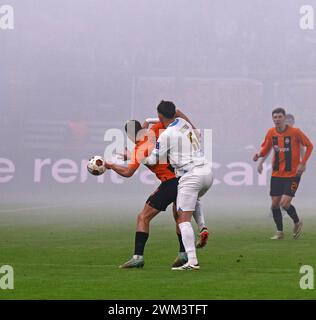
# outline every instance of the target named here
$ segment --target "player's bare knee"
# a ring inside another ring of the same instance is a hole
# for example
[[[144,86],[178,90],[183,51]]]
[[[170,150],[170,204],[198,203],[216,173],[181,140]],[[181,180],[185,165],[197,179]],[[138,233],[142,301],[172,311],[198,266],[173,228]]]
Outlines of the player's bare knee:
[[[179,224],[185,222],[191,222],[192,214],[180,212],[180,214],[178,211],[178,216],[177,223]]]
[[[177,221],[178,224],[180,224],[184,222],[186,222],[190,221],[182,217],[179,217]]]
[[[144,213],[142,212],[140,213],[139,213],[137,217],[137,221],[138,223],[142,223],[146,222],[146,218]]]
[[[139,213],[137,218],[139,222],[149,223],[151,221],[154,216],[154,212],[143,212]]]

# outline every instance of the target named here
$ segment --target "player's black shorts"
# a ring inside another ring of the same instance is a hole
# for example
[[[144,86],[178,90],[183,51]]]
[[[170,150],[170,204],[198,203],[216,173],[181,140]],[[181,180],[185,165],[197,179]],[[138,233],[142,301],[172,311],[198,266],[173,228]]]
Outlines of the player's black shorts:
[[[177,196],[178,178],[174,178],[169,180],[168,180],[161,183],[157,189],[150,195],[146,202],[147,204],[156,209],[161,211],[165,211],[169,204],[177,202],[176,201]]]
[[[270,196],[278,196],[287,195],[291,197],[294,197],[299,185],[300,181],[300,177],[296,176],[298,177],[288,177],[290,178],[284,177],[271,177],[270,188]]]

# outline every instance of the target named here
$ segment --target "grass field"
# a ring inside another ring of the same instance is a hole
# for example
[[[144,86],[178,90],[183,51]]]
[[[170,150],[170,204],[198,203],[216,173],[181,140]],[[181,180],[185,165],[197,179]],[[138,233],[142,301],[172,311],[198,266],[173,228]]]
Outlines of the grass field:
[[[291,239],[291,225],[288,218],[285,222],[287,238],[277,242],[269,240],[273,229],[271,220],[266,217],[252,219],[246,218],[208,218],[213,234],[208,246],[199,252],[199,260],[202,269],[197,272],[175,272],[170,270],[170,266],[176,254],[178,247],[171,215],[158,216],[152,225],[151,234],[145,253],[145,267],[141,270],[121,270],[116,267],[132,254],[134,238],[134,217],[116,216],[117,212],[104,212],[100,209],[53,209],[27,210],[13,212],[2,211],[1,215],[0,232],[0,265],[8,264],[14,266],[15,290],[0,290],[0,299],[316,299],[316,290],[300,290],[299,285],[299,269],[301,265],[308,264],[316,268],[316,219],[311,217],[305,219],[304,235],[297,241]]]

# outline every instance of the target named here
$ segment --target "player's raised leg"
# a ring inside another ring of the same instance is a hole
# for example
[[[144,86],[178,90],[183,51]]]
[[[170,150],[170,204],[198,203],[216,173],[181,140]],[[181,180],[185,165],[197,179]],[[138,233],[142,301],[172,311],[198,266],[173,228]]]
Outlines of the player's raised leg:
[[[281,198],[283,197],[279,196],[271,196],[272,203],[271,208],[273,217],[276,227],[276,234],[270,238],[272,239],[270,240],[278,240],[283,239],[284,235],[283,230],[283,219],[281,210],[280,206]]]
[[[208,240],[209,234],[207,226],[206,226],[204,214],[201,202],[199,198],[198,197],[196,204],[195,210],[193,213],[193,217],[196,222],[198,226],[199,232],[199,237],[196,243],[196,248],[202,248],[206,246]]]
[[[135,236],[135,243],[134,254],[132,258],[123,264],[118,267],[120,268],[142,268],[144,265],[144,249],[149,236],[149,229],[150,221],[161,211],[152,207],[146,203],[142,211],[138,214],[137,221],[137,226]]]

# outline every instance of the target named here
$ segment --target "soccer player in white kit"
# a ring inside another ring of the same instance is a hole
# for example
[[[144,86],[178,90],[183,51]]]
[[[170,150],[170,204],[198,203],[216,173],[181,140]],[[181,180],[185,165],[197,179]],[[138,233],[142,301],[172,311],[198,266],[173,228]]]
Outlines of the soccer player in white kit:
[[[156,147],[148,157],[144,159],[144,163],[148,164],[163,163],[169,162],[174,169],[177,177],[179,177],[177,200],[178,223],[181,233],[183,242],[188,258],[188,262],[182,266],[172,268],[172,270],[200,270],[197,258],[195,246],[194,233],[191,223],[192,214],[200,203],[200,199],[208,190],[211,187],[213,180],[211,169],[211,165],[203,155],[201,149],[198,138],[195,133],[195,131],[189,123],[181,118],[176,118],[176,107],[171,101],[161,101],[157,108],[159,118],[166,129],[162,133],[157,140]]]

